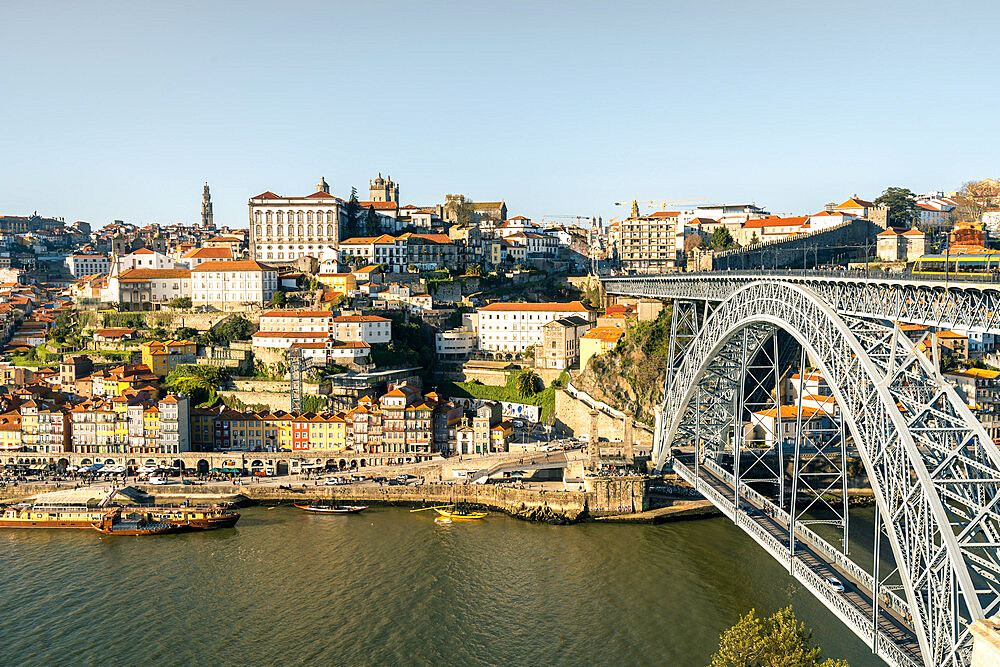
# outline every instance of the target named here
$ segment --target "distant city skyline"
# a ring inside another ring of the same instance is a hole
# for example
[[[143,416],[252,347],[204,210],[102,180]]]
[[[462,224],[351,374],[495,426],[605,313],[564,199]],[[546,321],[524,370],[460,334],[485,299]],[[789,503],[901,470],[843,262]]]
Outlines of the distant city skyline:
[[[8,102],[0,111],[5,131],[0,142],[0,213],[57,216],[101,226],[117,218],[141,224],[199,221],[202,183],[211,185],[216,225],[247,226],[247,199],[267,189],[282,194],[308,194],[322,175],[336,195],[347,198],[353,184],[363,196],[377,172],[394,176],[405,204],[443,203],[445,194],[464,194],[475,200],[506,200],[511,216],[586,215],[608,219],[628,212],[615,201],[674,199],[756,203],[775,213],[811,213],[855,194],[872,200],[888,185],[920,191],[956,189],[965,181],[997,176],[998,136],[986,131],[1000,105],[1000,93],[983,84],[983,64],[995,61],[992,31],[1000,12],[996,3],[968,3],[960,12],[977,20],[951,20],[938,4],[841,2],[836,9],[781,3],[460,3],[270,3],[74,4],[41,2],[6,6],[0,27],[9,60],[0,78]]]

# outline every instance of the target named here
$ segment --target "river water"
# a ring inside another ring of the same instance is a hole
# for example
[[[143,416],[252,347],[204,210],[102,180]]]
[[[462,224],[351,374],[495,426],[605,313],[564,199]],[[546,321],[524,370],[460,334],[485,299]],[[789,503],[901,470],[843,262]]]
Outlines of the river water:
[[[312,516],[290,508],[250,508],[235,529],[144,538],[111,537],[88,531],[0,529],[0,656],[5,664],[176,665],[199,664],[600,664],[707,665],[721,633],[752,606],[765,615],[790,604],[829,656],[845,658],[853,665],[879,664],[862,643],[747,536],[723,518],[657,525],[602,525],[548,526],[492,515],[484,522],[436,524],[431,512],[412,514],[397,508],[374,508],[355,516]]]

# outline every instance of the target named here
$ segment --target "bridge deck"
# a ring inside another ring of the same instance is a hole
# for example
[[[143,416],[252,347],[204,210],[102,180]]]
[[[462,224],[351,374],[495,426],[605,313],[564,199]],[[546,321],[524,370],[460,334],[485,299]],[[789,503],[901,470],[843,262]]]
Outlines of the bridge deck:
[[[842,595],[828,590],[827,595],[819,597],[834,613],[843,618],[838,609],[834,608],[826,597],[835,596],[848,604],[862,617],[868,619],[869,633],[873,615],[872,594],[856,577],[828,559],[822,552],[803,542],[797,529],[794,559],[820,580],[833,575],[843,582],[846,590]],[[894,660],[880,652],[880,656],[891,664],[914,665],[923,664],[918,641],[911,627],[898,613],[879,604],[878,630],[880,640],[889,642],[906,658]],[[759,510],[752,515],[742,511],[739,522],[751,522],[784,546],[785,556],[782,565],[788,565],[792,555],[788,554],[789,534],[788,525],[764,504],[741,496],[741,503]],[[703,465],[699,471],[699,480],[717,493],[705,495],[730,518],[735,518],[735,504],[731,502],[720,505],[719,498],[733,498],[734,490],[731,484]],[[685,478],[694,476],[693,471],[676,459],[674,469]],[[861,637],[867,644],[871,641],[870,637]],[[857,632],[850,622],[846,624]]]

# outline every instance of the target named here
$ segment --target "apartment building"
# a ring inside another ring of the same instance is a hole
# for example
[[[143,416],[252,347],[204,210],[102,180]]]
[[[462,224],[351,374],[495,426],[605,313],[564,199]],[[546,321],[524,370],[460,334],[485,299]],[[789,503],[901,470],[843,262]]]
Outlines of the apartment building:
[[[201,263],[191,271],[191,288],[190,295],[195,306],[210,306],[224,311],[231,310],[240,310],[248,306],[261,305],[270,300],[277,287],[277,270],[269,265],[250,260],[236,261],[224,261],[212,260]]]
[[[276,310],[266,312],[261,315],[259,327],[259,332],[333,332],[333,322],[334,314],[329,311],[298,310],[294,311],[283,311]]]
[[[645,273],[654,274],[676,270],[683,248],[683,226],[678,223],[679,212],[660,211],[649,215],[633,215],[620,221],[617,238],[619,245],[617,251],[623,270],[633,273]],[[680,229],[680,245],[678,245],[678,229]]]
[[[556,319],[542,326],[542,343],[535,348],[535,366],[539,368],[554,369],[563,369],[570,368],[580,360],[580,340],[587,331],[594,327],[594,320],[574,315]]]
[[[370,345],[384,343],[389,343],[392,339],[392,320],[383,317],[371,315],[341,315],[333,318],[333,333],[335,338],[340,341],[347,342],[357,341],[364,342]]]
[[[543,327],[550,322],[564,317],[577,316],[589,322],[596,320],[596,314],[578,301],[564,303],[494,303],[477,309],[477,331],[480,349],[485,351],[506,352],[523,352],[527,347],[543,344]]]

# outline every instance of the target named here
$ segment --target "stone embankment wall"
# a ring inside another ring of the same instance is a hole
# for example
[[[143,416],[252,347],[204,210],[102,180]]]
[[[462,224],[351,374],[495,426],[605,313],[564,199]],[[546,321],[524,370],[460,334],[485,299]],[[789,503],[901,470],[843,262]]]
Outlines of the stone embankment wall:
[[[230,397],[238,399],[244,403],[250,405],[259,404],[266,405],[273,410],[281,410],[287,412],[291,410],[291,398],[289,393],[252,392],[220,390],[218,394],[224,397]]]
[[[561,389],[556,391],[555,410],[556,426],[572,433],[577,436],[590,433],[590,413],[596,408],[598,412],[598,436],[610,440],[624,439],[624,416],[599,401],[583,399],[580,394],[574,396],[566,390]],[[652,430],[646,425],[633,420],[633,439],[635,445],[652,446],[653,436]]]
[[[711,258],[712,268],[716,270],[733,270],[782,267],[801,268],[805,259],[807,266],[826,263],[838,255],[858,255],[863,249],[844,246],[864,246],[866,242],[871,243],[882,228],[867,220],[855,220],[830,229],[777,241],[765,242],[743,248],[713,253]]]
[[[280,488],[273,484],[249,484],[236,487],[229,484],[201,484],[194,486],[172,485],[168,487],[137,484],[133,486],[158,497],[162,502],[174,502],[181,498],[201,499],[208,502],[231,498],[239,495],[256,502],[302,502],[318,498],[346,502],[360,502],[419,506],[462,502],[505,512],[524,519],[556,523],[573,523],[590,515],[599,516],[646,510],[643,502],[646,479],[624,478],[600,478],[593,481],[594,491],[551,491],[514,488],[494,485],[426,484],[418,486],[392,486],[350,485],[337,487],[321,486],[306,486],[304,492]],[[68,485],[44,484],[0,487],[0,500],[8,501],[64,488]],[[302,489],[298,483],[293,488]]]

